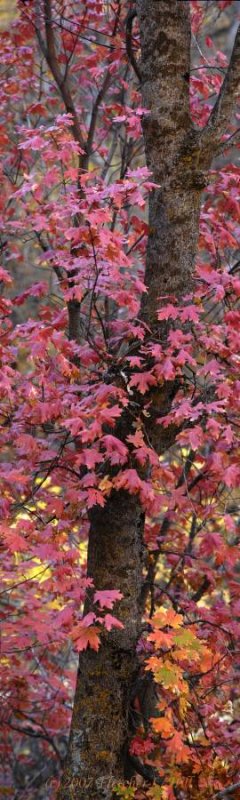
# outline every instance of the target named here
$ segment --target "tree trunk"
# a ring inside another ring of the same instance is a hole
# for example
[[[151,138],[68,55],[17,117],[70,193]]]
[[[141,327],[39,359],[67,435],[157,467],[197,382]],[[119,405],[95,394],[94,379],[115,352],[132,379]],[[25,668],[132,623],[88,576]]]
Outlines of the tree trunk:
[[[206,181],[199,160],[199,134],[194,130],[189,112],[190,38],[190,5],[188,0],[137,0],[137,13],[139,18],[142,56],[139,68],[141,72],[143,103],[150,111],[144,122],[144,136],[147,162],[159,187],[151,193],[149,215],[150,229],[148,242],[145,280],[149,290],[142,300],[142,315],[148,326],[156,330],[156,311],[161,302],[160,297],[174,294],[181,297],[191,289],[194,260],[197,243],[201,191]],[[137,497],[120,492],[111,494],[104,509],[97,508],[92,515],[89,539],[88,571],[97,589],[118,588],[124,597],[115,613],[124,624],[124,629],[103,634],[101,647],[97,653],[89,649],[80,657],[69,750],[58,800],[97,800],[111,798],[113,785],[123,779],[125,752],[129,736],[128,725],[130,695],[137,671],[136,645],[141,631],[141,599],[143,552],[143,516]],[[152,402],[158,417],[165,412],[171,401],[172,386],[168,384],[152,394]],[[162,452],[171,444],[168,431],[158,429],[156,447]],[[149,423],[155,427],[154,414]],[[125,435],[131,431],[129,422]]]
[[[191,289],[194,259],[197,245],[201,190],[204,185],[204,177],[198,164],[198,133],[194,130],[190,115],[189,103],[190,53],[191,32],[190,25],[190,5],[188,1],[164,0],[157,4],[154,0],[137,0],[141,42],[141,70],[143,106],[151,112],[144,118],[144,134],[146,159],[154,180],[160,187],[150,194],[149,211],[149,232],[145,278],[148,293],[143,296],[142,313],[148,325],[156,327],[156,310],[161,304],[159,298],[174,295],[180,297]]]
[[[80,655],[69,749],[61,788],[58,796],[59,800],[77,800],[88,797],[92,800],[112,797],[112,787],[124,777],[124,766],[128,735],[128,718],[130,698],[138,667],[136,652],[136,646],[141,630],[141,603],[143,544],[143,517],[142,510],[135,497],[121,491],[112,494],[104,509],[96,508],[92,515],[89,537],[88,564],[88,575],[94,579],[94,589],[106,589],[117,588],[123,593],[123,600],[119,602],[118,609],[114,611],[124,625],[124,629],[113,629],[110,634],[102,633],[99,652],[89,649]]]

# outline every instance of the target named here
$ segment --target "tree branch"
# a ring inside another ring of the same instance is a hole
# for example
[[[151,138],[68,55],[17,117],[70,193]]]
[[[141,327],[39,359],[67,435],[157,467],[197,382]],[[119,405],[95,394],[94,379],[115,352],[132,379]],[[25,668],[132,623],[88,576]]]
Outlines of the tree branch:
[[[81,162],[81,167],[86,170],[88,169],[89,158],[91,154],[92,150],[94,135],[98,117],[98,113],[99,107],[107,91],[111,81],[111,76],[110,72],[107,72],[104,78],[102,86],[97,95],[92,108],[91,119],[87,137],[87,141],[85,147],[86,152],[82,155]]]
[[[75,140],[84,152],[86,147],[79,123],[78,117],[70,89],[67,74],[63,77],[59,66],[55,43],[54,28],[53,24],[51,0],[44,0],[44,14],[45,22],[46,44],[43,38],[38,24],[36,27],[36,33],[41,50],[48,64],[60,93],[67,113],[71,114],[72,118],[72,131]]]
[[[55,743],[51,737],[46,733],[32,730],[30,726],[23,727],[19,727],[15,725],[10,721],[8,721],[7,724],[10,729],[15,731],[21,734],[37,739],[41,739],[47,741],[54,751],[61,764],[63,764],[64,759],[61,755]]]
[[[240,25],[237,32],[228,69],[226,74],[216,101],[207,124],[203,132],[202,142],[204,147],[205,142],[212,143],[213,147],[220,142],[221,138],[224,134],[231,120],[231,117],[235,107],[237,98],[239,94],[240,76]]]
[[[223,153],[224,153],[227,148],[230,147],[232,148],[240,144],[240,129],[238,128],[226,139],[225,139],[217,146],[216,151],[216,157],[217,157]]]
[[[230,786],[225,788],[214,795],[213,800],[224,800],[231,795],[233,795],[236,790],[240,789],[240,781]]]
[[[131,766],[132,766],[136,773],[140,774],[146,781],[150,783],[154,783],[161,786],[163,784],[163,780],[160,776],[156,768],[150,765],[142,763],[138,758],[128,753],[128,760]]]
[[[135,17],[137,17],[137,9],[133,9],[128,12],[126,23],[126,49],[129,60],[138,79],[141,83],[141,74],[139,69],[138,64],[135,58],[132,47],[132,33],[133,21]]]
[[[210,585],[210,582],[206,576],[205,576],[201,584],[194,594],[192,595],[191,600],[192,601],[196,602],[196,603],[200,601],[203,596],[208,589]]]

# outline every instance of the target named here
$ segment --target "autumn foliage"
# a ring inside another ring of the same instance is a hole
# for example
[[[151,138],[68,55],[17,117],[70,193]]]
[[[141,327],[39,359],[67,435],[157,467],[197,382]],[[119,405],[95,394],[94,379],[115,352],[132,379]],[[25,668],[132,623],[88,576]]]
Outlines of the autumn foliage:
[[[137,498],[145,514],[144,607],[142,634],[137,646],[142,671],[154,676],[157,697],[156,714],[145,724],[139,706],[130,752],[154,771],[155,780],[116,786],[116,796],[170,800],[208,800],[239,780],[239,676],[240,594],[239,571],[239,417],[240,405],[239,340],[240,320],[238,144],[234,140],[239,114],[233,119],[219,159],[213,164],[203,199],[195,284],[180,302],[175,296],[159,297],[158,335],[147,327],[139,311],[144,285],[144,263],[147,234],[147,199],[155,184],[144,160],[141,125],[147,111],[143,108],[138,80],[131,67],[125,45],[127,3],[92,1],[66,4],[57,33],[59,70],[68,69],[80,133],[41,49],[41,6],[20,2],[16,21],[1,36],[1,253],[1,385],[0,389],[1,451],[0,472],[1,612],[3,627],[1,646],[1,786],[4,797],[54,800],[66,747],[76,669],[76,653],[89,647],[98,652],[103,632],[123,627],[118,617],[122,596],[118,586],[96,591],[86,569],[89,516],[96,505],[103,507],[112,491],[123,490]],[[204,3],[192,1],[192,33],[203,42],[204,53],[195,52],[197,68],[191,75],[192,116],[197,127],[205,125],[229,60],[207,34]],[[148,427],[153,392],[175,386],[170,411],[154,420],[155,430],[175,431],[175,443],[158,456]],[[133,414],[134,426],[124,440],[118,436],[118,423],[127,411]],[[138,28],[133,26],[133,46],[138,54]],[[217,3],[223,12],[231,3]]]

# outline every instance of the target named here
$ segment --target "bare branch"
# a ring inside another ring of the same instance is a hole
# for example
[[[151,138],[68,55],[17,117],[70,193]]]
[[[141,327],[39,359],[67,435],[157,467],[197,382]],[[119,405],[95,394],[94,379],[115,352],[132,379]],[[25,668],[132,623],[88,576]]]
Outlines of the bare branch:
[[[203,144],[211,139],[213,146],[220,142],[221,138],[224,134],[230,122],[239,95],[240,77],[240,25],[237,32],[228,69],[226,74],[216,101],[207,124],[203,132]]]
[[[206,576],[205,576],[201,584],[194,594],[192,595],[191,600],[197,603],[198,602],[199,602],[205,593],[208,589],[210,585],[210,582]]]
[[[226,151],[228,147],[232,148],[239,145],[240,141],[240,128],[237,128],[230,136],[219,144],[216,149],[216,157],[217,157]]]
[[[239,789],[240,789],[240,781],[230,786],[225,788],[214,795],[213,800],[224,800],[230,796],[230,795],[234,795],[234,792]]]
[[[129,763],[134,769],[134,770],[144,778],[144,780],[150,783],[154,783],[161,786],[163,784],[163,780],[160,776],[157,769],[150,765],[142,763],[140,760],[133,755],[128,754],[128,759]]]
[[[59,66],[55,43],[54,28],[52,16],[52,11],[51,0],[44,0],[44,13],[45,21],[46,43],[43,38],[39,25],[36,26],[36,33],[41,50],[47,62],[63,100],[65,107],[67,113],[71,114],[72,118],[72,130],[74,138],[82,149],[85,150],[85,142],[81,130],[78,117],[70,89],[67,74],[63,77]]]
[[[130,10],[127,16],[126,25],[126,49],[129,60],[139,81],[141,82],[141,75],[136,58],[135,58],[132,47],[132,33],[133,21],[136,16],[137,18],[137,12],[136,8],[131,10]]]
[[[92,151],[94,135],[97,122],[98,114],[99,107],[109,87],[111,81],[111,77],[110,72],[107,72],[104,78],[102,86],[97,95],[93,105],[90,124],[88,132],[87,141],[85,147],[86,152],[83,155],[81,159],[81,167],[87,170],[90,156]]]
[[[52,737],[47,734],[46,732],[38,731],[33,730],[29,725],[24,727],[20,726],[19,727],[10,721],[7,721],[7,726],[11,729],[21,734],[37,739],[42,739],[48,742],[54,751],[61,764],[62,764],[64,760],[59,751]]]

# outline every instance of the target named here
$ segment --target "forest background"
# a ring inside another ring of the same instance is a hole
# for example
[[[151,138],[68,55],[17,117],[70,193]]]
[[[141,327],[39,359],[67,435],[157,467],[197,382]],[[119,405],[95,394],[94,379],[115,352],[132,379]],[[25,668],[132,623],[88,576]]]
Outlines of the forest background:
[[[239,197],[238,90],[231,98],[228,120],[204,173],[198,172],[197,196],[202,198],[195,282],[170,269],[167,289],[153,283],[147,296],[144,284],[146,253],[157,244],[153,227],[148,225],[148,200],[158,196],[158,183],[165,170],[148,156],[148,104],[142,88],[140,42],[134,3],[91,1],[52,5],[53,27],[57,45],[57,68],[46,55],[43,37],[47,4],[18,3],[0,6],[2,94],[0,140],[2,154],[1,239],[1,501],[1,741],[0,787],[2,796],[23,800],[48,800],[94,796],[98,778],[111,778],[110,792],[127,800],[149,797],[176,800],[223,798],[239,794],[239,620],[240,598],[239,569]],[[231,58],[240,17],[239,1],[192,0],[191,7],[192,40],[190,73],[181,69],[188,56],[184,51],[175,68],[191,96],[191,116],[198,131],[207,125]],[[88,720],[89,670],[94,669],[95,703],[99,722],[105,720],[106,734],[97,740],[92,726],[92,749],[83,745],[94,760],[87,785],[80,763],[75,785],[73,749],[59,790],[59,783],[67,751],[79,655],[83,674],[79,702]],[[109,641],[123,655],[121,681],[125,709],[120,720],[115,682],[106,696],[104,682],[116,677],[108,658]],[[132,513],[138,537],[134,554],[129,551]],[[98,537],[89,551],[89,526],[98,525]],[[105,535],[106,514],[112,499],[110,537]],[[117,544],[107,561],[114,530]],[[120,516],[126,517],[126,532],[119,528]],[[154,131],[158,153],[164,143]],[[134,601],[138,620],[134,629]],[[166,96],[167,115],[171,96]]]

